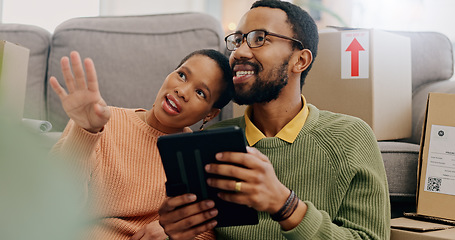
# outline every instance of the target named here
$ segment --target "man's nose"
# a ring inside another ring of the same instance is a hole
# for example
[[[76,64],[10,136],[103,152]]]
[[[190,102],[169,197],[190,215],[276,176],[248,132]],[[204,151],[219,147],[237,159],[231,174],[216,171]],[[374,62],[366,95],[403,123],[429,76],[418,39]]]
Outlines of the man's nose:
[[[244,40],[240,46],[235,50],[232,52],[232,56],[236,59],[249,59],[253,57],[253,55],[251,49],[248,45],[246,39],[244,39]]]

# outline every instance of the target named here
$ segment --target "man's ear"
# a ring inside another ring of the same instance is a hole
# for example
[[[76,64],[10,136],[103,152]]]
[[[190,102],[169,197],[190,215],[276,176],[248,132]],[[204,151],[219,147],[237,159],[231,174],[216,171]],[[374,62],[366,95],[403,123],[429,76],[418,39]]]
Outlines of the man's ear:
[[[297,57],[297,61],[296,61],[292,70],[296,73],[300,73],[306,70],[311,63],[313,59],[312,52],[308,49],[304,49],[300,51],[299,50]]]
[[[205,118],[203,120],[208,122],[209,121],[216,117],[220,112],[221,110],[217,108],[212,108]]]

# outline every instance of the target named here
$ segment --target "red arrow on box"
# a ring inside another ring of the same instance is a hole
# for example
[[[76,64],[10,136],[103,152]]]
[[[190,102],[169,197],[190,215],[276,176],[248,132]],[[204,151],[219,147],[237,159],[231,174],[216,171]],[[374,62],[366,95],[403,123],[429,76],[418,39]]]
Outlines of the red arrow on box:
[[[353,40],[346,50],[351,52],[351,76],[359,76],[359,51],[365,51],[365,50],[360,44],[355,37]]]

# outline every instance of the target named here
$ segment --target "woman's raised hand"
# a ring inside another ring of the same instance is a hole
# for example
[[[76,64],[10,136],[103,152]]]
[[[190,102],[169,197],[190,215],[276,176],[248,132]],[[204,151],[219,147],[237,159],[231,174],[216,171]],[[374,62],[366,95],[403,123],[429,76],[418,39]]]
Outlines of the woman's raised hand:
[[[93,61],[89,58],[84,59],[85,73],[79,53],[75,51],[70,53],[70,58],[64,56],[61,60],[61,67],[63,75],[68,92],[58,83],[57,79],[53,75],[50,79],[50,84],[55,93],[59,96],[66,114],[79,126],[91,132],[95,133],[101,131],[110,118],[110,110],[107,106],[106,102],[103,100],[99,91],[98,82],[95,67]]]

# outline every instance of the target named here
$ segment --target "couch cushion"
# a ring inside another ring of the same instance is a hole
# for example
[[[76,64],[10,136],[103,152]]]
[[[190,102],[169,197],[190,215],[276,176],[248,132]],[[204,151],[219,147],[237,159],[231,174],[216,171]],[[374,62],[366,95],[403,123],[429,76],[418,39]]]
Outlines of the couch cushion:
[[[52,38],[52,47],[49,59],[49,67],[48,74],[55,76],[64,87],[64,82],[60,68],[60,60],[62,56],[67,56],[73,50],[79,51],[83,58],[88,57],[93,58],[98,76],[100,91],[108,105],[133,108],[140,107],[150,109],[154,102],[156,94],[167,75],[177,67],[183,57],[194,50],[205,48],[215,49],[221,52],[225,52],[224,35],[220,22],[209,15],[198,13],[179,13],[173,14],[138,16],[75,18],[67,21],[57,27]],[[48,87],[48,119],[54,125],[53,130],[59,131],[63,129],[68,119],[56,94]],[[224,119],[232,117],[232,106],[224,108],[220,118]]]
[[[387,176],[392,210],[392,215],[397,216],[401,215],[403,211],[415,211],[415,204],[417,184],[417,169],[420,145],[402,142],[386,141],[380,141],[378,144],[382,155]]]
[[[28,118],[45,120],[47,116],[45,110],[45,90],[46,88],[45,83],[47,67],[47,61],[49,53],[51,34],[46,30],[36,26],[20,24],[0,24],[0,39],[19,44],[29,49],[30,49],[30,55],[28,69],[26,96],[24,110],[24,117]]]
[[[408,143],[388,141],[382,141],[378,142],[382,155],[389,183],[389,191],[391,197],[415,197],[416,192],[417,174],[417,168],[420,145]]]

